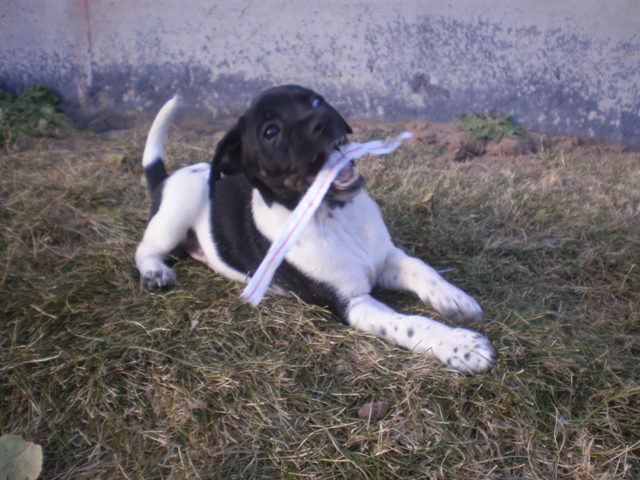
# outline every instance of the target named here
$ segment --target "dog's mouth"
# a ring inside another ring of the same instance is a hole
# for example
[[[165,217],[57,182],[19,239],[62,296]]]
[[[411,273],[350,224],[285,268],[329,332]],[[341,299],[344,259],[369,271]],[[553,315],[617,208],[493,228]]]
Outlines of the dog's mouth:
[[[327,195],[328,197],[339,200],[347,200],[351,197],[364,186],[364,180],[353,160],[341,169],[331,186]],[[346,137],[341,137],[317,155],[312,163],[307,169],[305,173],[305,179],[309,186],[312,184],[320,170],[331,154],[347,143]]]
[[[352,160],[339,172],[331,187],[340,191],[344,191],[352,189],[356,187],[360,188],[363,182],[363,178],[353,160]]]

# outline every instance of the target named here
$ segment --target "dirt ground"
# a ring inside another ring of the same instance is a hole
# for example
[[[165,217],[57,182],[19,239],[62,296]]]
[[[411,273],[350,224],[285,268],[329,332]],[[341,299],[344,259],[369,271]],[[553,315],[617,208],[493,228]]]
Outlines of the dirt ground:
[[[358,120],[350,123],[354,131],[353,137],[357,139],[368,138],[383,138],[394,135],[403,129],[412,132],[414,137],[406,143],[411,146],[420,143],[428,145],[430,150],[445,163],[453,161],[466,161],[482,159],[477,163],[492,164],[501,159],[545,152],[553,152],[557,154],[567,154],[578,148],[586,155],[607,153],[621,158],[639,151],[640,146],[629,146],[600,140],[593,138],[584,138],[568,135],[544,135],[534,132],[529,132],[527,137],[515,135],[511,138],[504,137],[498,142],[474,139],[468,132],[460,131],[455,123],[443,123],[420,120],[413,120],[388,124],[377,121]]]

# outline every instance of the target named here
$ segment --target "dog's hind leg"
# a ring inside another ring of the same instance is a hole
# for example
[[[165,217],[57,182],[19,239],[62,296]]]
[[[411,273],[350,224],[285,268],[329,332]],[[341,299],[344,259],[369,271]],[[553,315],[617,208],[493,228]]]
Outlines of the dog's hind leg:
[[[402,315],[368,295],[360,295],[349,300],[347,308],[347,323],[358,330],[370,333],[410,350],[429,354],[453,368],[467,374],[481,373],[491,368],[495,359],[495,352],[488,339],[482,335],[467,329],[450,327],[428,317]]]
[[[149,290],[169,288],[175,283],[177,277],[175,273],[164,261],[167,255],[178,246],[189,239],[192,244],[194,240],[193,230],[199,219],[208,216],[209,207],[208,200],[208,186],[209,164],[202,163],[180,169],[167,179],[162,187],[162,199],[158,210],[150,220],[141,243],[136,251],[135,258],[136,265],[141,275],[143,285]],[[195,246],[191,246],[193,257],[199,260],[205,260],[198,256],[199,249]]]
[[[164,237],[162,240],[154,233],[162,228],[153,228],[150,234],[146,234],[136,251],[135,258],[136,265],[140,273],[143,286],[149,290],[154,290],[172,287],[178,277],[174,270],[163,262],[166,257],[180,242],[183,239],[177,235]]]
[[[482,319],[482,310],[474,299],[442,278],[437,271],[419,259],[409,256],[397,247],[393,247],[386,259],[383,271],[378,279],[378,285],[390,289],[414,291],[424,303],[430,305],[445,317],[455,321],[473,321]]]

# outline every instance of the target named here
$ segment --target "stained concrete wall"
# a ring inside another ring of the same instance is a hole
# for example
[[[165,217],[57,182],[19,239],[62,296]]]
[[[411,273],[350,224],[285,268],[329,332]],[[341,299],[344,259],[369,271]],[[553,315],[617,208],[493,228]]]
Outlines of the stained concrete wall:
[[[119,127],[142,115],[149,115],[175,92],[181,92],[200,120],[209,121],[239,114],[258,91],[275,84],[298,83],[318,90],[348,117],[394,120],[413,116],[449,122],[464,112],[509,113],[529,128],[542,132],[588,135],[640,145],[640,0],[394,0],[301,2],[294,0],[243,0],[232,2],[209,0],[0,0],[0,88],[16,92],[33,83],[44,83],[64,94],[66,108],[74,117],[97,125]]]

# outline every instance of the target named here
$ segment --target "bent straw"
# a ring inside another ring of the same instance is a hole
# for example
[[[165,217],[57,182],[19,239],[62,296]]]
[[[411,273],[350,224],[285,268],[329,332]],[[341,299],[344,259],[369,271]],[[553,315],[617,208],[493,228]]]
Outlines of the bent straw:
[[[270,284],[277,269],[286,255],[296,243],[308,223],[319,206],[328,190],[340,171],[352,160],[367,154],[382,155],[390,153],[396,150],[404,140],[412,137],[411,132],[404,132],[397,137],[384,142],[377,140],[362,144],[358,143],[352,143],[343,148],[344,151],[337,150],[327,160],[319,172],[314,181],[299,203],[282,229],[277,239],[272,244],[262,262],[242,294],[242,298],[255,306],[259,304]]]

